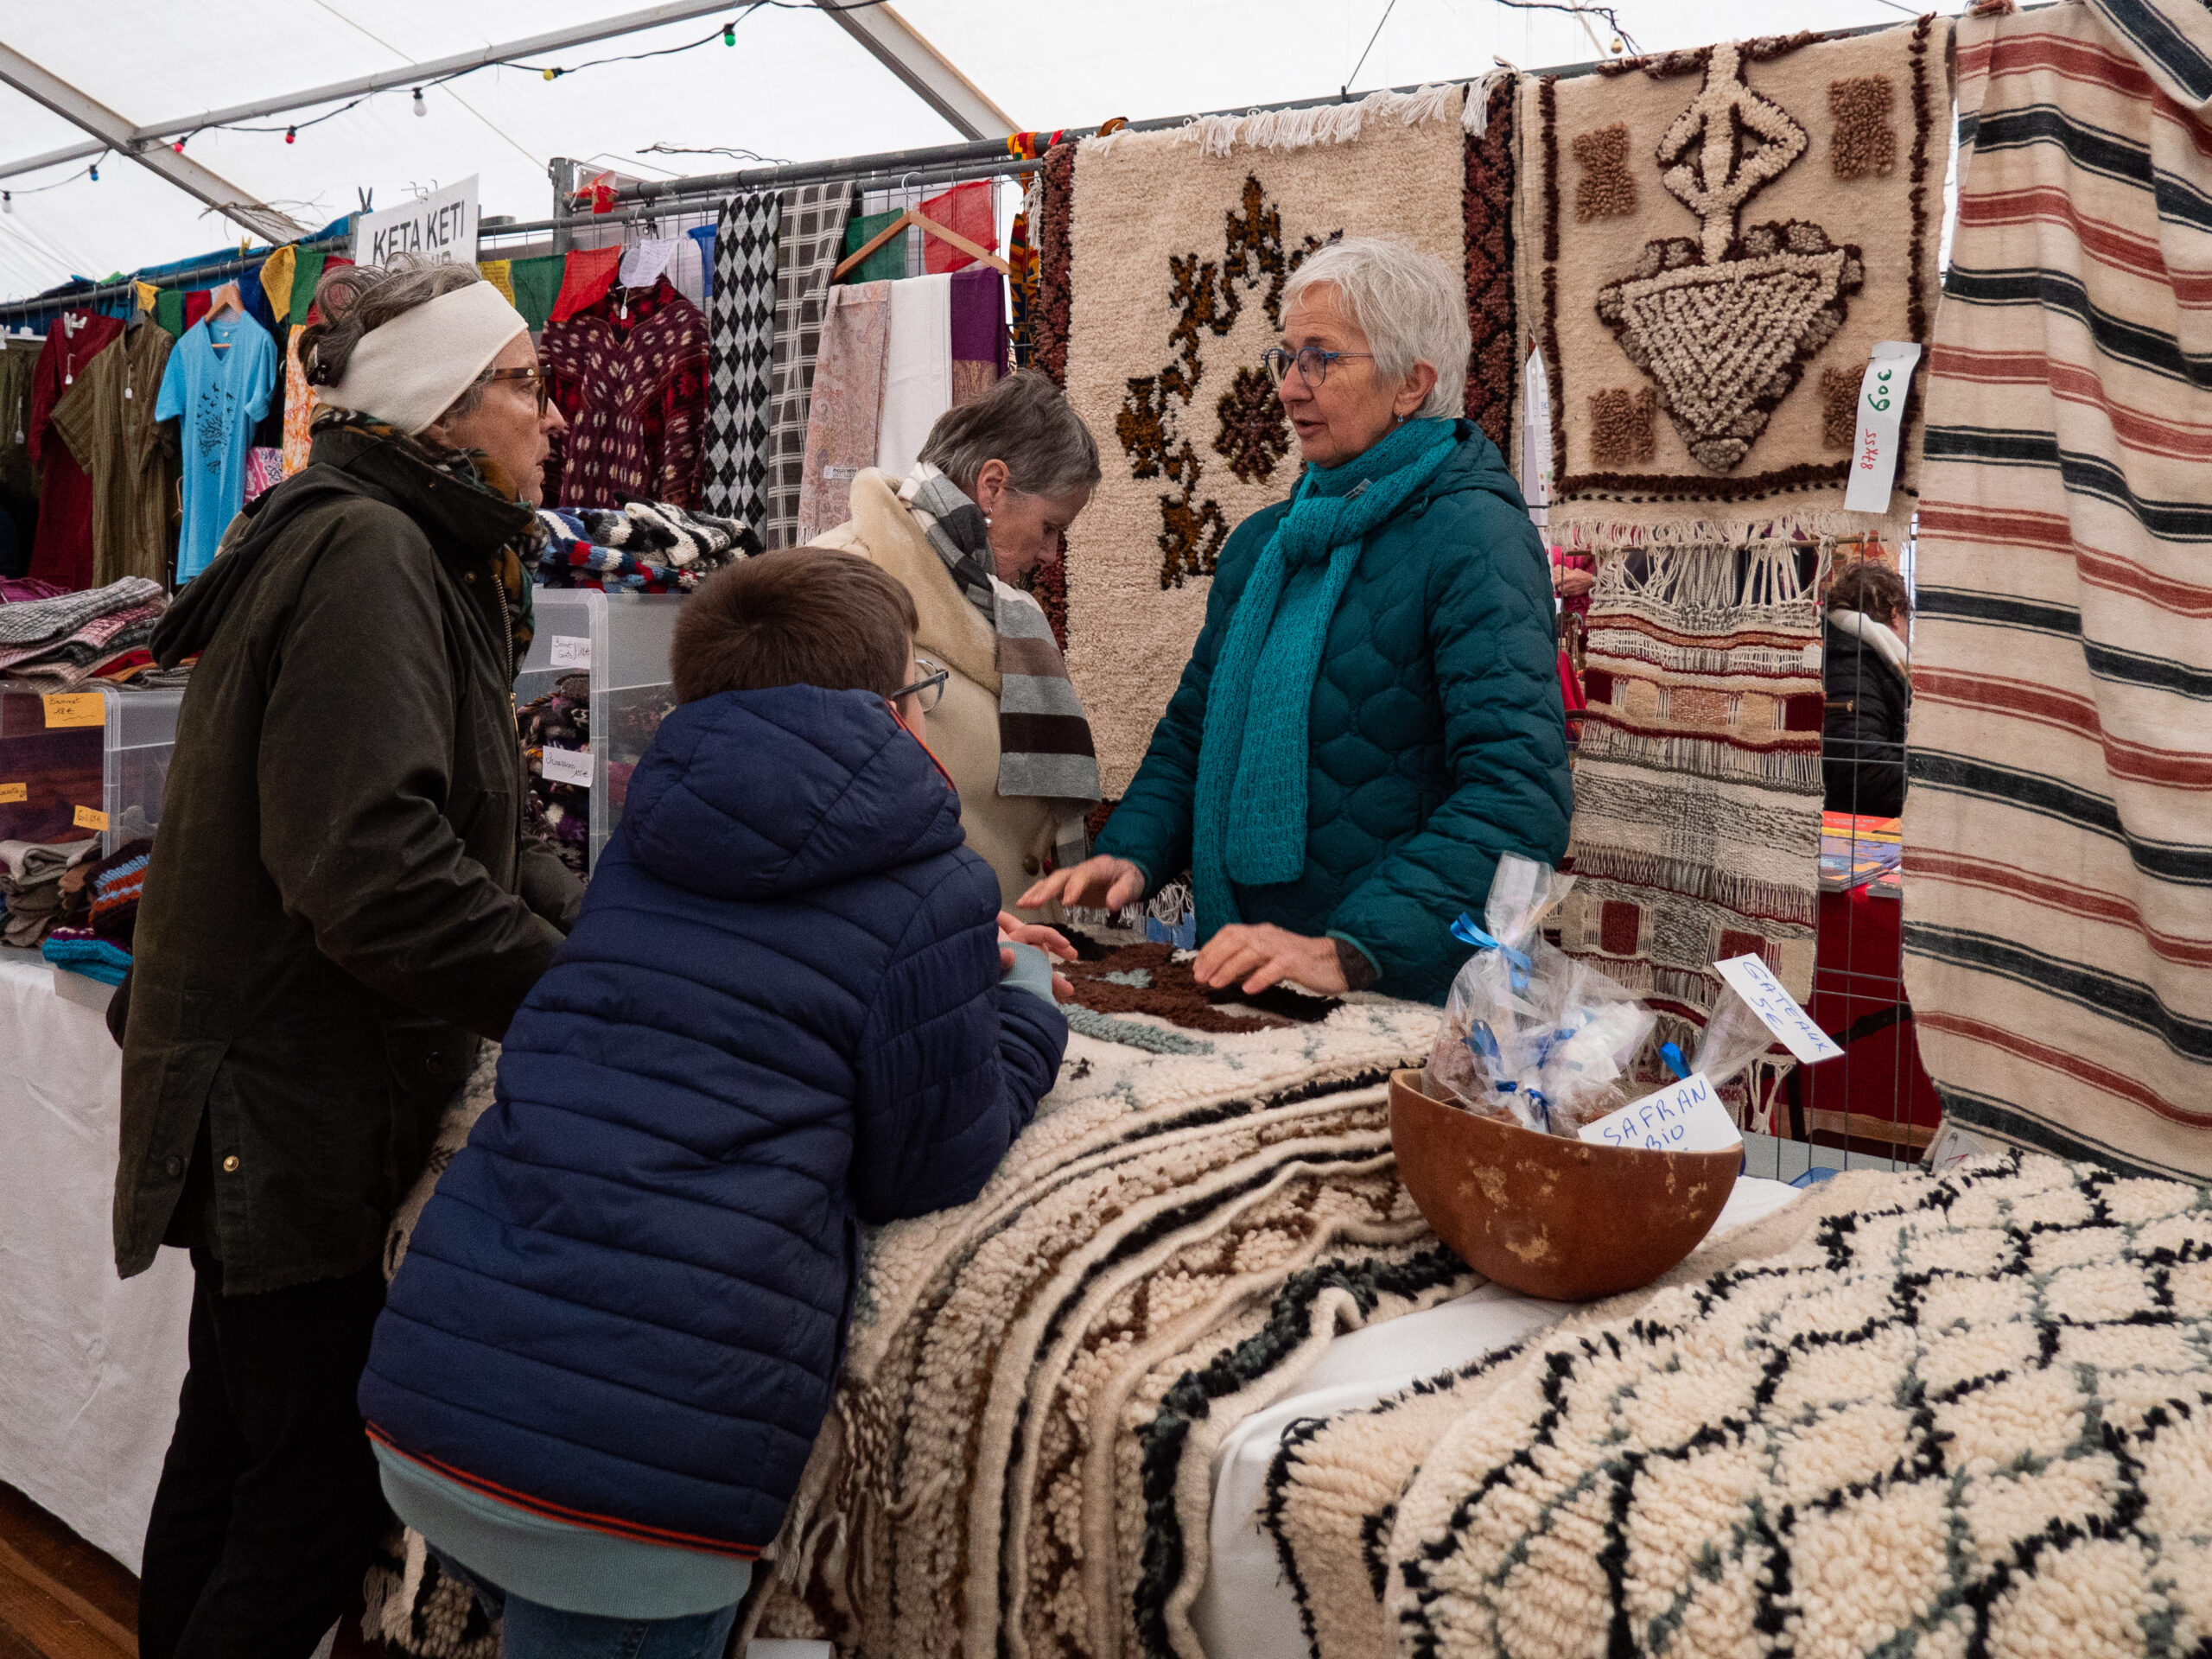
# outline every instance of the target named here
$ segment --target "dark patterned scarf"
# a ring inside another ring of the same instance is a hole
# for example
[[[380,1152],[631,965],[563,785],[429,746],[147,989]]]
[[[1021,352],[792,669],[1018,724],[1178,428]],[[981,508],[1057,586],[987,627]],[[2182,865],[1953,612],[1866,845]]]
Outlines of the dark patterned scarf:
[[[375,416],[356,411],[326,410],[315,416],[313,429],[318,431],[346,426],[399,446],[423,464],[508,504],[520,499],[514,484],[489,456],[480,450],[453,450],[435,447]],[[485,573],[497,579],[505,590],[515,669],[518,671],[534,637],[533,585],[528,572],[545,534],[533,515],[531,526],[496,550]],[[464,571],[464,581],[475,582],[478,573]]]

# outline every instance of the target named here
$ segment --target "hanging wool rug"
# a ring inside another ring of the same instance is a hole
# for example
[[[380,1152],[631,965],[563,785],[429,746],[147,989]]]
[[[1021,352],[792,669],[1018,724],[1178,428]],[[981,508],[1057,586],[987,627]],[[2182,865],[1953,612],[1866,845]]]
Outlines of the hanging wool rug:
[[[1065,391],[1100,441],[1104,477],[1070,535],[1066,564],[1068,667],[1091,717],[1106,796],[1119,797],[1133,776],[1200,631],[1217,554],[1237,522],[1288,493],[1299,469],[1294,438],[1262,359],[1280,338],[1281,286],[1310,251],[1342,235],[1387,235],[1465,270],[1465,98],[1457,86],[1376,95],[1353,105],[1200,119],[1176,130],[1086,139],[1076,150],[1067,201],[1067,274],[1056,284],[1056,191],[1049,174],[1040,254],[1047,314],[1066,296]],[[1048,315],[1039,336],[1042,360],[1058,359],[1057,327]]]
[[[1908,408],[1897,489],[1887,515],[1844,512],[1859,383],[1876,341],[1926,342],[1938,284],[1937,245],[1950,109],[1947,21],[1929,17],[1873,35],[1831,41],[1805,34],[1602,64],[1598,73],[1528,80],[1522,88],[1521,297],[1548,372],[1554,468],[1549,521],[1572,546],[1630,546],[1653,539],[1728,545],[1775,527],[1821,537],[1866,530],[1899,545],[1916,484],[1915,414]]]
[[[708,307],[710,341],[706,447],[702,468],[701,497],[709,512],[736,519],[758,531],[766,517],[769,432],[767,422],[775,334],[777,251],[781,198],[774,192],[733,197],[723,203],[715,224],[713,296]]]
[[[1816,550],[1783,542],[1755,550],[1665,546],[1606,559],[1592,594],[1583,683],[1587,702],[1577,762],[1570,855],[1578,879],[1560,912],[1562,949],[1592,961],[1660,1014],[1658,1040],[1679,1042],[1687,1056],[1722,988],[1713,962],[1757,953],[1800,1001],[1809,999],[1815,957],[1822,804],[1821,732],[1824,709]],[[1765,1090],[1756,1087],[1738,1111],[1746,1128],[1764,1129]],[[1646,1080],[1662,1080],[1647,1050]]]
[[[1395,1178],[1384,1082],[1390,1069],[1433,1039],[1434,1009],[1353,995],[1319,1022],[1192,1034],[1138,1011],[1115,1019],[1176,1037],[1169,1051],[1073,1033],[1058,1085],[976,1203],[870,1235],[838,1402],[775,1547],[772,1584],[752,1610],[758,1635],[826,1638],[867,1659],[1183,1654],[1202,1659],[1186,1613],[1205,1573],[1213,1446],[1295,1381],[1336,1333],[1460,1295],[1480,1281],[1430,1234]]]
[[[1800,1202],[1821,1212],[1809,1230],[1791,1208],[1762,1226],[1796,1230],[1799,1241],[1549,1333],[1425,1456],[1394,1517],[1386,1607],[1400,1653],[1448,1659],[1738,1655],[1861,1659],[1955,1654],[2012,1659],[2202,1654],[2212,1643],[2212,1197],[2197,1186],[2017,1154],[1929,1176],[1847,1173]]]
[[[2060,6],[1960,22],[1963,162],[1957,229],[1933,358],[1918,560],[1904,945],[1921,1053],[1953,1119],[2006,1141],[2164,1173],[2212,1179],[2212,863],[2205,832],[2212,731],[2212,13],[2193,0]]]

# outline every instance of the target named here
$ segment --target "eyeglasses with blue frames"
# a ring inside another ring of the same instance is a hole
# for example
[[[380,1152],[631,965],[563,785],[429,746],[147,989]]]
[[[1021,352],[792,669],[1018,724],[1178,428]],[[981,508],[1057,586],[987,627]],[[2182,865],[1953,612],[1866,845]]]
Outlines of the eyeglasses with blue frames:
[[[1372,358],[1373,353],[1330,351],[1310,346],[1294,353],[1277,346],[1263,353],[1263,361],[1273,383],[1279,386],[1286,380],[1294,365],[1309,389],[1325,385],[1331,365],[1340,359]]]
[[[919,712],[926,714],[938,706],[949,677],[949,671],[924,658],[916,658],[917,667],[931,671],[921,679],[894,692],[889,700],[895,704],[910,696],[915,697]]]

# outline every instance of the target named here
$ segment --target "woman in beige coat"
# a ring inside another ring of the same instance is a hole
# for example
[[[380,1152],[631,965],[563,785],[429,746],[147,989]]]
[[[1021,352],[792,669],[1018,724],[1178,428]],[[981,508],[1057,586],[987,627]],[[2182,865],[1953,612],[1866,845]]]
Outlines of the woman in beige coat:
[[[1096,442],[1046,376],[1020,371],[935,423],[914,472],[903,480],[875,469],[861,471],[851,486],[852,519],[817,537],[816,544],[861,554],[899,580],[912,596],[919,620],[916,649],[925,674],[945,673],[942,699],[929,715],[930,741],[958,792],[968,844],[995,868],[1007,907],[1049,868],[1069,868],[1086,854],[1083,819],[1100,794],[1089,728],[1041,609],[1023,588],[1034,570],[1064,556],[1065,529],[1083,512],[1101,474]]]

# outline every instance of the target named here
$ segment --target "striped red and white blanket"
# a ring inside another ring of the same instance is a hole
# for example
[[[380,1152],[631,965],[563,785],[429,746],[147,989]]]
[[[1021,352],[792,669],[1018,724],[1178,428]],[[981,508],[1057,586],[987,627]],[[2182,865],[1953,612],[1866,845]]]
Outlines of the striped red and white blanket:
[[[2212,13],[2198,0],[2099,0],[1961,20],[1957,33],[1962,172],[1957,232],[1932,356],[1921,511],[1910,789],[1905,814],[1905,970],[1923,1060],[1955,1119],[2005,1141],[2162,1174],[2212,1177]]]

